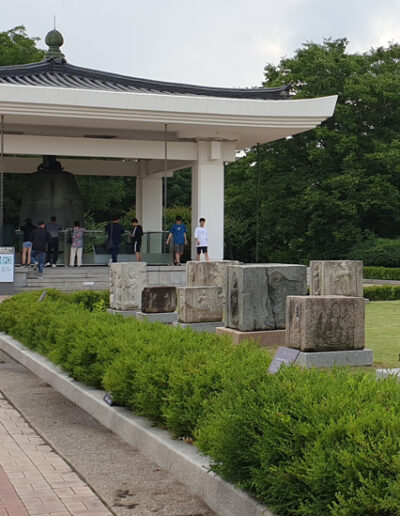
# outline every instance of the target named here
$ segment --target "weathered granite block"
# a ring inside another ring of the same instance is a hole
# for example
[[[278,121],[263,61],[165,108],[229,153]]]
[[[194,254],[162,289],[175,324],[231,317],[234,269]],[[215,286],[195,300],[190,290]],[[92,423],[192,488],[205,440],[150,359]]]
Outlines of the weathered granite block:
[[[310,295],[335,295],[357,297],[363,297],[363,262],[358,260],[329,260],[327,261],[310,261],[310,268],[311,284]]]
[[[152,287],[145,287],[142,292],[142,312],[147,313],[161,313],[174,312],[176,309],[177,303],[176,286],[154,286]]]
[[[287,347],[298,349],[305,352],[322,351],[334,351],[363,349],[365,344],[364,330],[365,326],[365,300],[361,297],[329,296],[288,296],[287,303],[286,343]]]
[[[306,368],[322,368],[340,366],[349,366],[353,367],[358,366],[371,366],[373,363],[373,351],[369,349],[363,349],[359,350],[326,351],[318,352],[300,352],[295,362],[295,365]]]
[[[188,287],[203,286],[218,286],[222,288],[222,302],[225,303],[226,279],[228,265],[237,265],[240,263],[235,260],[216,260],[214,261],[190,261],[186,263],[186,284]]]
[[[223,314],[221,299],[222,291],[221,287],[184,287],[177,289],[178,295],[178,307],[179,321],[185,323],[212,322],[222,320]]]
[[[160,322],[166,324],[172,324],[178,321],[178,316],[177,312],[155,313],[145,313],[141,311],[136,313],[136,317],[138,320],[152,322]]]
[[[226,326],[241,331],[252,331],[284,329],[286,317],[286,295],[305,295],[307,291],[307,270],[305,266],[299,265],[273,264],[261,264],[259,265],[241,265],[227,266]]]
[[[141,308],[141,301],[142,291],[146,284],[147,279],[145,262],[134,262],[124,263],[112,263],[110,269],[110,308],[117,310],[129,310]]]

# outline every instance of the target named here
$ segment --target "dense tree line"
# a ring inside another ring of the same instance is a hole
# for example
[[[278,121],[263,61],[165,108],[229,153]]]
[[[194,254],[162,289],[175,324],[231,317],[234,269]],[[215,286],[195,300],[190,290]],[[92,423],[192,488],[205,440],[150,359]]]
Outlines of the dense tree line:
[[[366,240],[377,237],[392,239],[400,235],[400,45],[394,43],[362,54],[347,53],[347,39],[326,40],[321,44],[307,43],[291,57],[282,59],[278,65],[268,64],[265,68],[265,88],[290,83],[293,97],[298,99],[338,94],[338,101],[334,116],[315,129],[289,138],[245,150],[245,156],[226,167],[226,189],[225,252],[227,258],[237,258],[246,261],[305,261],[311,258],[341,258],[349,256],[353,248]],[[128,178],[78,177],[77,181],[83,197],[88,218],[96,223],[109,219],[116,211],[123,213],[131,210],[135,202],[135,179]],[[36,47],[37,38],[29,38],[22,26],[0,34],[0,65],[19,64],[43,59],[43,51]],[[168,180],[168,206],[191,206],[191,177],[190,168],[175,173],[174,178]],[[17,220],[24,177],[8,175],[5,182],[5,219],[9,224]]]

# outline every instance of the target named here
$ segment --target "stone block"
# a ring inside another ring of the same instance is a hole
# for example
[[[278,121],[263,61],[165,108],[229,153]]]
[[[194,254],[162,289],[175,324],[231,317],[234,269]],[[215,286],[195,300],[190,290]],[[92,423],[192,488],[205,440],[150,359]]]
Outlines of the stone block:
[[[221,299],[222,291],[221,287],[183,287],[177,289],[178,295],[178,307],[179,321],[185,323],[194,323],[218,321],[222,321],[223,313]]]
[[[369,349],[361,349],[359,350],[329,351],[311,352],[300,352],[295,362],[295,365],[306,368],[320,368],[340,366],[369,366],[373,365],[373,351]]]
[[[224,323],[221,321],[219,322],[210,322],[188,323],[183,323],[181,322],[173,323],[173,326],[178,327],[185,329],[190,327],[193,331],[199,332],[216,333],[216,331],[219,327],[223,327]]]
[[[205,286],[218,286],[222,288],[222,296],[221,298],[224,305],[225,303],[226,280],[227,268],[228,265],[237,265],[240,263],[235,260],[217,260],[213,261],[190,261],[186,263],[186,284],[188,287]]]
[[[129,310],[120,310],[110,309],[111,308],[107,309],[107,312],[113,315],[120,315],[124,317],[136,317],[137,313],[138,313],[139,309]]]
[[[154,286],[152,287],[145,287],[142,292],[142,312],[147,313],[162,313],[173,312],[176,310],[177,302],[176,286]]]
[[[273,330],[259,331],[249,332],[251,331],[243,332],[230,328],[223,327],[219,327],[216,331],[217,334],[229,336],[232,340],[234,344],[238,344],[245,340],[253,340],[257,342],[261,347],[274,347],[285,346],[286,338],[285,336],[286,332],[285,330]]]
[[[241,331],[258,331],[284,329],[286,318],[286,296],[291,295],[305,295],[307,291],[307,267],[300,265],[272,264],[262,264],[258,265],[233,265],[227,266],[226,313],[226,326]]]
[[[147,284],[146,262],[134,262],[124,263],[120,263],[112,263],[110,269],[110,308],[117,310],[131,310],[140,308],[142,292]]]
[[[178,312],[158,313],[145,313],[140,311],[136,313],[136,318],[139,320],[151,322],[160,322],[166,324],[172,324],[178,321]]]
[[[365,302],[363,297],[328,296],[287,296],[287,316],[286,343],[287,347],[298,349],[303,352],[352,350],[363,349],[365,344]]]
[[[329,260],[327,261],[310,261],[310,278],[311,282],[310,295],[334,295],[356,297],[363,297],[363,262],[358,260]]]

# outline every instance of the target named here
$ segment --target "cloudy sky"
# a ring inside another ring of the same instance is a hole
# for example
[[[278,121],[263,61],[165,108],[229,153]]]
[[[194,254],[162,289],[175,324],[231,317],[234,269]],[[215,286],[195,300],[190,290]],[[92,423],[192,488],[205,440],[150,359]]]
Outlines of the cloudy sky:
[[[63,33],[65,43],[62,49],[71,64],[145,78],[188,83],[233,87],[259,86],[263,79],[263,68],[267,62],[277,63],[284,56],[290,56],[306,41],[322,42],[323,38],[346,37],[350,42],[349,51],[364,52],[373,47],[384,46],[391,41],[400,42],[400,0],[155,0],[4,0],[0,0],[1,13],[0,32],[18,25],[25,25],[29,35],[42,37],[39,46],[45,47],[44,40],[46,34],[53,26],[53,19],[56,14],[57,29]]]

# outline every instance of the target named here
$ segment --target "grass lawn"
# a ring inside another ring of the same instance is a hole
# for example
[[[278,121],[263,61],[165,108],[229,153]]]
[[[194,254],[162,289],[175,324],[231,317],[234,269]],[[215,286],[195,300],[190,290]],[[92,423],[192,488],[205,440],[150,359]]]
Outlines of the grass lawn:
[[[374,365],[377,367],[400,367],[399,355],[400,353],[400,301],[377,301],[366,304],[366,347],[372,349],[374,353]]]

